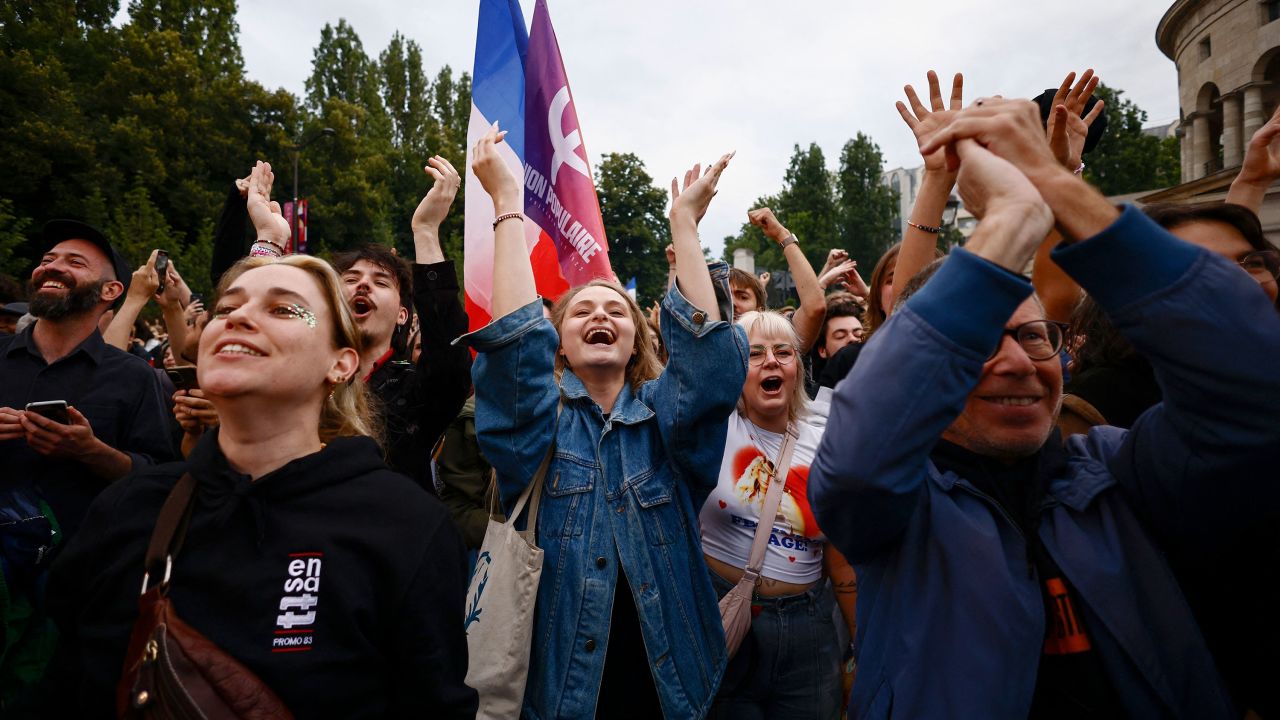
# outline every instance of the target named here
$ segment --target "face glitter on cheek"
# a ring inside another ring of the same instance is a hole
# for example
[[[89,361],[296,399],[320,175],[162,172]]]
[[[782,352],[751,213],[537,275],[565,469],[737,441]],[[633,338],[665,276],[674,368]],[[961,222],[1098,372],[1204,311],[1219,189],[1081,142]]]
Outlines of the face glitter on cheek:
[[[307,308],[297,304],[291,304],[288,307],[295,316],[303,320],[309,327],[313,329],[317,327],[317,320],[315,314]]]

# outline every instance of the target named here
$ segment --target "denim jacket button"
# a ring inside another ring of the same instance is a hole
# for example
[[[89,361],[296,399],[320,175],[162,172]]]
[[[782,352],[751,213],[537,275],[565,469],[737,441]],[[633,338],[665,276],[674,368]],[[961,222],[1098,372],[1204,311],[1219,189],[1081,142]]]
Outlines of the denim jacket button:
[[[704,312],[699,310],[700,311],[695,311],[692,315],[692,320],[696,325],[701,326],[706,321],[706,316]]]
[[[606,567],[607,561],[605,557],[601,556],[596,559],[596,564],[597,568],[601,568],[602,569]]]
[[[593,652],[596,646],[596,643],[594,639],[588,639],[585,643],[584,647],[587,652]]]

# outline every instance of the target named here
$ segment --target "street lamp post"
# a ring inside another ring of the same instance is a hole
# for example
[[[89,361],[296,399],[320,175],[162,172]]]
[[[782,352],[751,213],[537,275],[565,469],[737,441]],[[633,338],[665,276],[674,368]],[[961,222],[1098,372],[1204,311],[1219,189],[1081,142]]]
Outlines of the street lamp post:
[[[330,127],[325,127],[312,137],[291,146],[293,153],[293,210],[290,217],[291,231],[291,249],[297,252],[298,228],[297,218],[299,210],[299,160],[301,151],[314,142],[324,137],[331,137],[336,135],[336,131]]]

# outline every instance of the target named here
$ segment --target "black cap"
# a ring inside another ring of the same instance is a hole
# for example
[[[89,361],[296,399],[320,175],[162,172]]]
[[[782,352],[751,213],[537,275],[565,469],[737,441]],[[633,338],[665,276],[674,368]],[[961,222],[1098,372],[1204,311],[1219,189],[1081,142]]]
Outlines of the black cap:
[[[20,317],[28,313],[28,303],[24,302],[13,302],[0,305],[0,314],[11,315]]]
[[[1107,130],[1107,114],[1102,111],[1089,128],[1082,154],[1092,152]],[[1033,99],[1040,107],[1042,122],[1046,127],[1054,105],[1053,100],[1059,88],[1048,88],[1040,95]],[[1082,110],[1081,117],[1086,116],[1099,101],[1098,95],[1091,95]]]
[[[89,241],[101,249],[111,262],[117,280],[121,282],[127,292],[133,271],[127,261],[116,251],[102,232],[85,223],[68,219],[58,219],[47,222],[42,228],[43,251],[47,252],[59,243],[67,240],[78,239]]]

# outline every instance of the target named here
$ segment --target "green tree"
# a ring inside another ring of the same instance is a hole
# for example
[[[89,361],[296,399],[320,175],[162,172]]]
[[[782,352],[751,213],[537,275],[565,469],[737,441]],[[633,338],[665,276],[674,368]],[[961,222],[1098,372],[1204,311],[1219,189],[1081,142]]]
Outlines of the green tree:
[[[607,153],[595,170],[595,183],[609,248],[609,260],[615,273],[624,284],[632,277],[637,278],[637,296],[646,303],[660,298],[665,291],[668,271],[664,247],[670,242],[670,230],[666,215],[667,193],[655,184],[641,160],[633,153]]]
[[[1085,178],[1107,196],[1160,189],[1178,184],[1180,180],[1180,165],[1177,138],[1161,139],[1141,132],[1147,120],[1147,113],[1131,101],[1123,97],[1123,91],[1100,84],[1095,93],[1105,104],[1107,130],[1093,151],[1085,156]]]
[[[894,241],[893,219],[898,211],[898,193],[882,182],[883,170],[883,157],[877,144],[868,136],[860,132],[843,146],[836,178],[839,195],[839,221],[840,244],[867,274],[883,253]],[[824,257],[816,267],[821,267]]]
[[[26,237],[31,219],[18,217],[14,214],[13,202],[6,198],[0,198],[0,275],[9,275],[20,278],[28,268],[29,260],[18,251],[26,244]]]

